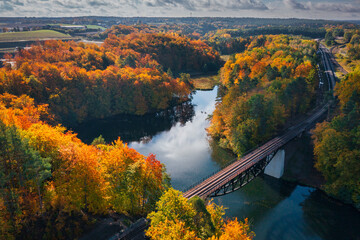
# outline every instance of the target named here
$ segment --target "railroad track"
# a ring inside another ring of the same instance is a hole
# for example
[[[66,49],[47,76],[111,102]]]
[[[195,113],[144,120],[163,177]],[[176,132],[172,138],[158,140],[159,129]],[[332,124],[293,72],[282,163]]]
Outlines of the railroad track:
[[[228,166],[206,179],[202,182],[189,190],[185,192],[183,196],[189,199],[194,196],[205,198],[226,184],[233,179],[240,175],[240,174],[259,162],[272,153],[300,134],[305,130],[311,126],[319,117],[327,111],[328,105],[325,105],[310,117],[301,123],[297,125],[292,127],[284,134],[280,136],[274,138],[255,150],[244,156]]]

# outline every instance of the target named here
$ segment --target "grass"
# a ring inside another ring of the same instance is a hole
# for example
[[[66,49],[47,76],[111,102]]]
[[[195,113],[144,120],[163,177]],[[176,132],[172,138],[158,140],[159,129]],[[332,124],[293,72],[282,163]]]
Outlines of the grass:
[[[0,48],[0,53],[10,53],[15,52],[15,48]]]
[[[88,30],[89,29],[96,30],[98,29],[105,30],[107,29],[101,26],[95,25],[83,25],[79,24],[81,25],[66,24],[47,24],[51,26],[55,25],[66,26],[86,26]]]
[[[219,80],[219,76],[217,75],[213,75],[211,76],[204,76],[192,78],[192,83],[193,81],[194,87],[198,90],[212,90],[217,83],[218,85]]]
[[[31,41],[35,40],[52,39],[60,39],[71,38],[71,36],[70,35],[51,30],[39,30],[37,31],[30,31],[18,32],[0,33],[0,42],[4,42],[23,41]]]
[[[221,55],[220,57],[224,62],[225,60],[225,62],[229,60],[230,56],[231,55]]]
[[[85,26],[89,29],[93,29],[96,30],[99,29],[103,30],[107,29],[101,26],[95,25],[87,25]]]
[[[358,67],[360,63],[360,60],[356,60],[350,61],[347,59],[347,55],[348,49],[346,45],[344,45],[345,43],[343,39],[336,40],[336,42],[340,45],[336,46],[333,50],[333,53],[337,62],[345,69],[348,73],[353,71],[357,65]],[[343,76],[344,78],[344,74],[338,71],[336,73],[337,77],[341,79]]]

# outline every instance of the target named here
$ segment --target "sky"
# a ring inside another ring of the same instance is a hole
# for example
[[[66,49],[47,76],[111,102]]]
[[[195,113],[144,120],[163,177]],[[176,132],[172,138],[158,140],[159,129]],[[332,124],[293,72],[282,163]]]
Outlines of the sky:
[[[127,17],[144,16],[150,17],[154,16],[165,17],[187,17],[191,16],[196,17],[250,17],[273,18],[299,18],[322,19],[347,20],[360,20],[360,0],[346,0],[342,1],[328,0],[319,0],[315,1],[301,0],[0,0],[0,17],[63,17],[86,16],[108,16]]]

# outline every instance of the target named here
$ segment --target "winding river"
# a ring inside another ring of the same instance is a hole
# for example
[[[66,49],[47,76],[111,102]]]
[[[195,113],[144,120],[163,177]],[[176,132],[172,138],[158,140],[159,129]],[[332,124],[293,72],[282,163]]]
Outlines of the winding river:
[[[156,154],[158,160],[165,164],[174,188],[182,190],[212,173],[234,158],[231,154],[218,148],[208,137],[205,129],[209,126],[208,116],[214,109],[217,96],[217,88],[211,91],[197,91],[193,96],[193,101],[163,112],[139,117],[123,115],[104,120],[99,120],[85,123],[74,130],[82,140],[89,143],[100,134],[109,142],[113,141],[119,136],[133,148],[145,155],[152,153]],[[231,194],[221,197],[215,198],[214,201],[223,205],[227,208],[226,217],[248,218],[251,224],[252,229],[256,234],[255,240],[269,239],[280,240],[297,239],[325,239],[360,239],[360,213],[353,208],[333,200],[314,188],[303,186],[263,175],[258,177],[243,188]]]

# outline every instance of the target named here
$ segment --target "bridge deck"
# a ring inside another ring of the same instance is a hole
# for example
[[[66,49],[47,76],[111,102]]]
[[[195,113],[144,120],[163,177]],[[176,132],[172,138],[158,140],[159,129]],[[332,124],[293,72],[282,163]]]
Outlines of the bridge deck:
[[[284,145],[310,127],[320,116],[326,112],[328,105],[325,105],[308,118],[303,122],[297,125],[292,127],[284,134],[280,136],[274,138],[255,150],[244,156],[233,163],[205,180],[191,189],[184,193],[184,197],[189,199],[194,196],[205,198],[245,171]]]
[[[194,196],[198,196],[203,198],[207,197],[238,176],[265,158],[270,154],[274,152],[308,128],[323,114],[325,113],[329,105],[330,104],[326,104],[303,122],[290,128],[285,134],[274,138],[255,150],[244,156],[225,168],[216,173],[184,193],[184,197],[189,199]],[[333,67],[329,59],[329,51],[320,43],[319,50],[320,54],[321,52],[325,72],[329,83],[329,90],[334,88],[336,80]]]

